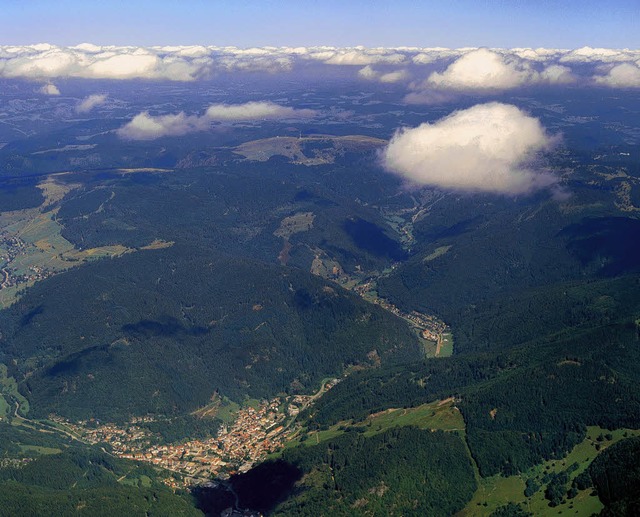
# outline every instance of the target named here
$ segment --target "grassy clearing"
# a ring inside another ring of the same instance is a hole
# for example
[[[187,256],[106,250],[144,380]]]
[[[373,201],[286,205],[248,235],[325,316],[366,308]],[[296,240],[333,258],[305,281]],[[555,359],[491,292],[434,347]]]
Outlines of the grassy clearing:
[[[415,408],[388,410],[370,417],[363,423],[356,424],[356,427],[368,427],[364,434],[368,436],[382,432],[393,427],[408,426],[413,426],[423,429],[454,431],[464,431],[465,425],[461,414],[454,404],[452,398],[444,401],[422,405]]]
[[[422,346],[425,357],[430,358],[436,357],[437,347],[437,342],[428,340],[422,337],[422,332],[417,329],[414,329],[416,334],[417,335]]]
[[[566,457],[558,460],[549,460],[519,475],[507,477],[495,476],[480,480],[478,489],[473,498],[459,515],[460,517],[483,516],[489,515],[498,508],[510,502],[518,503],[526,510],[537,516],[576,515],[590,515],[599,513],[603,507],[597,496],[591,495],[592,489],[580,491],[574,499],[567,499],[561,505],[551,508],[544,496],[545,485],[528,499],[524,494],[526,480],[548,473],[560,473],[576,462],[579,467],[570,474],[570,481],[587,468],[599,452],[596,448],[598,444],[601,450],[622,439],[626,436],[640,436],[640,430],[624,430],[609,431],[595,427],[589,427],[586,439],[572,449]],[[610,441],[603,437],[608,434],[612,435]],[[602,435],[602,441],[597,440]]]
[[[447,332],[442,334],[442,339],[438,356],[436,357],[450,357],[453,353],[453,348],[454,342],[452,333]]]
[[[145,475],[141,475],[139,479],[140,481],[140,485],[143,487],[148,488],[152,486],[152,479],[149,477]]]
[[[9,406],[9,414],[13,414],[14,408],[13,401],[17,401],[20,406],[20,413],[25,416],[29,411],[29,402],[18,390],[18,386],[16,380],[12,377],[8,377],[8,370],[5,364],[0,363],[0,394],[4,400],[4,404]]]
[[[166,241],[158,239],[156,239],[149,244],[140,248],[142,250],[152,250],[163,249],[168,248],[174,245],[176,243],[173,241]]]
[[[423,259],[423,262],[428,262],[434,260],[439,257],[445,254],[450,250],[452,246],[448,245],[449,246],[442,246],[435,249],[434,252],[429,255]]]
[[[45,447],[33,445],[20,445],[21,452],[30,453],[34,453],[42,455],[53,455],[61,453],[63,450],[56,448]]]
[[[346,151],[366,150],[385,145],[386,141],[366,136],[356,135],[338,136],[322,135],[300,137],[276,137],[246,142],[237,147],[233,152],[253,161],[266,161],[273,156],[277,155],[284,156],[294,163],[310,166],[333,163],[337,155],[342,154]],[[307,144],[319,142],[326,143],[328,147],[312,151],[304,151]]]
[[[152,486],[153,482],[151,478],[145,475],[142,475],[138,477],[133,476],[131,477],[128,475],[122,477],[118,479],[118,482],[123,485],[130,486],[137,488],[142,488],[140,487],[149,488]]]
[[[11,407],[9,403],[3,398],[5,397],[0,396],[0,420],[6,419],[10,414]]]
[[[236,415],[240,408],[238,404],[230,400],[223,398],[222,404],[219,408],[215,416],[220,419],[223,423],[229,424],[235,421]]]
[[[124,477],[124,478],[117,479],[119,483],[126,486],[131,486],[137,488],[139,483],[138,478],[134,478]]]
[[[285,239],[289,239],[293,234],[308,231],[313,227],[315,216],[312,212],[300,212],[290,216],[286,217],[282,220],[278,229],[272,234]]]
[[[225,397],[219,397],[217,394],[212,397],[211,402],[207,405],[198,409],[190,414],[202,418],[217,418],[227,424],[231,423],[235,420],[237,413],[241,406]]]
[[[301,444],[308,445],[314,445],[336,437],[351,429],[359,430],[365,436],[372,436],[383,432],[394,427],[413,426],[423,429],[464,432],[465,427],[463,417],[455,405],[453,399],[445,400],[431,403],[412,408],[402,409],[391,409],[371,415],[364,420],[356,423],[340,422],[325,430],[298,434],[285,445],[286,448],[293,447]]]
[[[243,402],[243,407],[248,408],[252,408],[256,410],[259,408],[260,404],[260,400],[251,398],[246,398]]]
[[[36,208],[0,213],[0,238],[18,238],[22,247],[9,263],[0,265],[9,269],[12,276],[24,275],[29,278],[27,282],[0,290],[0,308],[6,308],[17,300],[23,290],[41,278],[38,274],[45,276],[57,273],[82,264],[90,260],[106,257],[117,257],[137,250],[120,245],[107,246],[81,250],[76,249],[73,244],[65,239],[61,233],[63,228],[57,221],[58,208],[49,211],[50,206],[61,199],[69,192],[80,185],[68,185],[57,182],[56,175],[52,175],[38,185],[45,197],[43,204]],[[173,242],[156,240],[140,249],[147,250],[155,250],[172,246]],[[0,256],[10,254],[7,245],[0,245]]]

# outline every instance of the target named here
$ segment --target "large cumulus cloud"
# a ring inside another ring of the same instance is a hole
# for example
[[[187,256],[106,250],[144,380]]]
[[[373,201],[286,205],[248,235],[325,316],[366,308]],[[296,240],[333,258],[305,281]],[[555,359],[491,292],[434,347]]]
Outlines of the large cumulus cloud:
[[[551,174],[537,170],[532,164],[537,153],[552,146],[555,139],[549,136],[538,120],[528,115],[515,106],[494,102],[474,106],[465,110],[458,111],[432,124],[425,123],[415,128],[398,130],[384,151],[382,156],[385,167],[390,171],[400,175],[414,183],[462,191],[479,191],[509,194],[523,194],[552,185],[557,181]]]
[[[227,104],[214,104],[208,107],[203,115],[188,115],[183,112],[157,116],[153,116],[146,112],[139,113],[129,122],[117,130],[117,134],[123,139],[134,140],[152,140],[166,136],[179,136],[208,129],[213,121],[228,121],[235,122],[255,120],[295,119],[315,117],[316,111],[307,109],[296,109],[269,102],[247,102],[249,103],[231,105]]]
[[[636,88],[640,87],[640,60],[638,64],[634,63],[624,63],[613,66],[605,75],[595,75],[594,80],[597,84],[617,88]]]
[[[540,71],[536,70],[528,60],[522,59],[514,54],[504,54],[483,48],[466,53],[455,61],[441,73],[437,72],[432,73],[427,80],[427,84],[437,88],[459,90],[503,90],[515,88],[529,84],[542,82],[555,83],[565,83],[572,82],[573,78],[569,68],[559,65],[553,65]]]

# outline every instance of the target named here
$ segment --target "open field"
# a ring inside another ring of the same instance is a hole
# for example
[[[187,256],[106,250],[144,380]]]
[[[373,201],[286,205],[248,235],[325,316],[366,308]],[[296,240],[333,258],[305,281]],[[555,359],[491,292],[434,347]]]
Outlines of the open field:
[[[5,417],[14,413],[15,409],[15,402],[19,403],[20,407],[20,413],[24,415],[28,414],[29,408],[29,402],[23,395],[19,393],[17,383],[14,378],[8,376],[8,370],[5,364],[0,363],[0,417]]]
[[[381,139],[358,135],[339,136],[323,135],[313,135],[301,137],[275,137],[247,142],[237,147],[234,152],[249,160],[256,161],[266,161],[275,156],[283,156],[295,163],[310,166],[334,163],[336,156],[342,155],[346,152],[360,152],[386,145],[386,141]]]
[[[340,422],[332,426],[328,430],[316,431],[307,433],[307,438],[303,440],[298,436],[286,444],[286,447],[293,447],[301,444],[312,445],[334,438],[344,433],[349,428],[359,431],[365,436],[372,436],[395,427],[414,426],[423,429],[464,432],[465,428],[464,420],[453,399],[447,399],[412,408],[402,409],[391,409],[371,415],[361,422],[352,423],[348,422]]]
[[[52,275],[82,264],[88,261],[104,257],[116,257],[136,250],[120,245],[106,246],[79,250],[62,236],[62,227],[57,220],[58,208],[50,209],[50,207],[79,185],[73,184],[68,185],[56,181],[56,175],[52,175],[38,184],[45,198],[41,207],[0,213],[0,268],[2,268],[0,295],[0,308],[6,308],[18,299],[23,289]],[[171,246],[172,242],[156,240],[140,249],[147,250],[161,249]]]
[[[442,246],[435,249],[434,252],[427,256],[423,259],[423,262],[428,262],[434,260],[439,257],[445,254],[450,250],[452,246],[450,245],[446,245],[448,246]]]
[[[312,228],[315,215],[311,212],[299,212],[291,216],[286,217],[282,220],[278,229],[274,233],[275,236],[287,239],[293,234],[307,231]]]
[[[24,452],[29,453],[31,452],[42,455],[49,455],[58,454],[62,452],[62,450],[58,448],[54,448],[32,445],[20,445],[20,449]]]
[[[436,356],[439,357],[450,357],[453,353],[453,336],[451,332],[446,332],[442,334],[440,342],[438,348]]]
[[[212,398],[210,403],[202,407],[191,413],[193,415],[199,418],[218,418],[225,423],[230,423],[234,421],[237,413],[241,407],[238,404],[224,397],[220,397],[215,394]]]
[[[500,507],[510,502],[518,503],[526,510],[537,516],[556,515],[590,515],[599,513],[603,506],[597,496],[591,495],[592,489],[582,490],[574,499],[566,499],[562,504],[551,508],[544,496],[544,485],[530,497],[525,497],[524,493],[526,481],[546,473],[560,473],[575,463],[579,466],[570,475],[571,481],[586,469],[597,455],[596,445],[600,445],[601,450],[624,438],[625,433],[629,436],[640,436],[640,430],[624,430],[609,431],[596,427],[589,427],[586,439],[574,447],[565,458],[554,460],[550,460],[519,475],[507,477],[495,476],[479,480],[479,487],[474,496],[465,509],[459,513],[459,517],[487,516]],[[607,433],[612,435],[611,441],[604,438]],[[602,441],[597,440],[602,434]]]
[[[222,406],[218,409],[216,416],[223,422],[228,424],[231,423],[235,420],[236,415],[240,408],[238,404],[232,401],[224,399]]]

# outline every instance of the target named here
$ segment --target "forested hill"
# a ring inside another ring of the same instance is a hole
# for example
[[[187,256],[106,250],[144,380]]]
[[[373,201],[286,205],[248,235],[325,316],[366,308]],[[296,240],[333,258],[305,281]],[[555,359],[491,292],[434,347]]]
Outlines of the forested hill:
[[[483,476],[501,473],[509,475],[525,470],[546,459],[561,457],[583,439],[588,425],[597,425],[611,429],[640,426],[640,344],[638,324],[631,321],[589,329],[545,344],[515,348],[498,354],[476,354],[432,361],[401,368],[386,368],[352,375],[321,399],[309,414],[310,428],[325,428],[340,421],[361,420],[369,414],[390,408],[409,407],[453,396],[465,419],[469,447]]]
[[[97,417],[119,419],[149,412],[172,413],[188,411],[207,403],[215,391],[239,401],[245,396],[268,397],[280,392],[312,391],[323,377],[337,374],[348,366],[380,360],[384,363],[406,362],[421,357],[416,337],[402,320],[339,287],[299,270],[223,256],[212,250],[178,245],[160,250],[150,250],[99,261],[51,278],[32,287],[20,301],[4,312],[1,324],[3,353],[32,403],[34,415],[46,415],[52,411],[73,418]]]

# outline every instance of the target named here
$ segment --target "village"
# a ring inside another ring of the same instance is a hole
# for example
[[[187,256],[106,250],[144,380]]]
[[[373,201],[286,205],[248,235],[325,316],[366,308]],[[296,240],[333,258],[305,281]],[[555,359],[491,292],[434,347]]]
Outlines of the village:
[[[42,280],[50,276],[54,273],[45,267],[33,266],[29,266],[27,274],[17,274],[9,267],[14,260],[19,256],[27,254],[27,246],[18,236],[4,236],[0,241],[0,264],[5,263],[0,268],[0,289],[17,286],[21,284]]]
[[[447,328],[446,324],[433,315],[424,314],[414,310],[409,313],[403,311],[393,304],[383,298],[379,297],[377,291],[377,283],[375,277],[361,278],[358,274],[354,275],[347,274],[337,262],[329,260],[323,260],[319,253],[312,264],[311,273],[336,283],[342,287],[355,293],[368,302],[375,304],[410,323],[413,327],[417,329],[423,339],[434,342],[440,343]],[[356,266],[356,272],[362,273],[360,266]],[[391,269],[395,268],[394,264]]]
[[[353,291],[366,300],[377,305],[401,318],[406,320],[419,330],[423,338],[427,340],[436,342],[440,341],[447,327],[445,323],[431,315],[423,314],[417,311],[412,311],[409,313],[402,311],[397,307],[386,300],[375,295],[375,280],[370,280],[353,287]]]
[[[95,421],[80,421],[76,423],[51,415],[50,419],[63,426],[87,443],[108,445],[111,453],[119,457],[150,463],[181,476],[166,478],[165,483],[175,488],[195,485],[216,478],[224,478],[235,473],[246,472],[256,463],[283,446],[287,436],[295,429],[294,424],[296,416],[317,397],[303,394],[276,398],[239,409],[232,423],[221,425],[215,437],[178,443],[163,443],[159,436],[144,427],[144,422],[154,421],[154,417],[138,417],[123,425],[111,423],[101,424]],[[323,385],[322,392],[338,383],[336,378]]]

